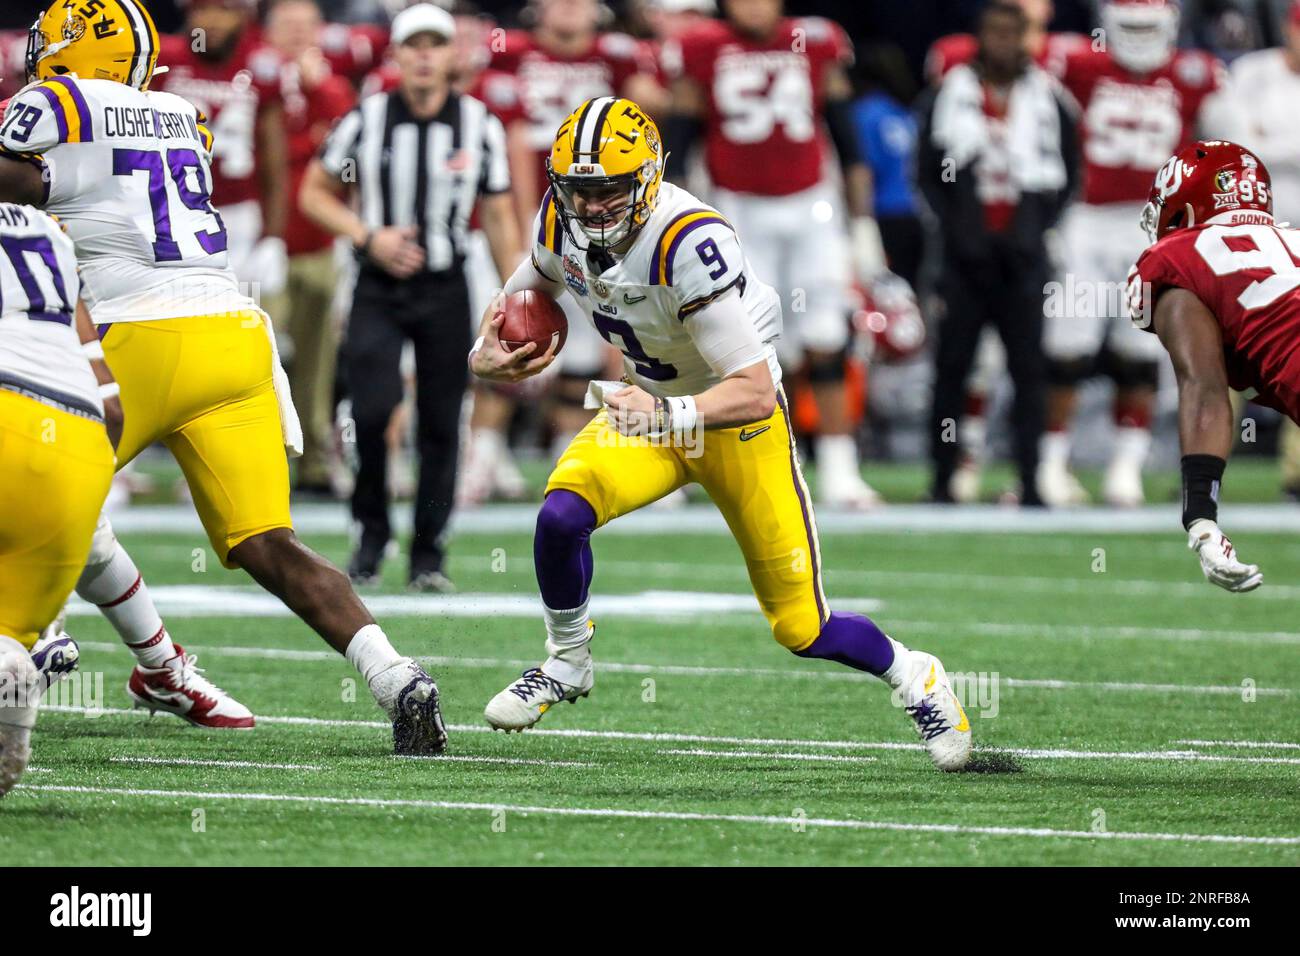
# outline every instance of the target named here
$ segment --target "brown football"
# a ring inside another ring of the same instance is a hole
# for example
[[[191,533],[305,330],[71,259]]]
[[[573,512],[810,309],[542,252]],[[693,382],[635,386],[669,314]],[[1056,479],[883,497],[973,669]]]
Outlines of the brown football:
[[[542,355],[555,340],[557,353],[562,349],[567,337],[567,320],[564,311],[556,301],[544,293],[533,290],[526,290],[507,296],[503,308],[505,318],[498,331],[501,346],[510,353],[531,341],[538,345],[533,355]]]

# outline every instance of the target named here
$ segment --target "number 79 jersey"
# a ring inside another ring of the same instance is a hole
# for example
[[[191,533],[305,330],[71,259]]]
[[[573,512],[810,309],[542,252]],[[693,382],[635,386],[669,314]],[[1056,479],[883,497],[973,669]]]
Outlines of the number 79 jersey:
[[[600,272],[562,226],[549,190],[533,223],[533,264],[544,277],[565,284],[568,293],[589,317],[602,337],[621,351],[629,380],[660,397],[697,394],[722,380],[697,349],[691,334],[691,318],[698,310],[727,294],[738,294],[761,343],[775,383],[780,381],[780,369],[772,343],[781,332],[781,304],[776,292],[754,275],[732,227],[719,213],[679,187],[664,182],[654,211],[625,254],[606,270]]]
[[[1154,333],[1152,317],[1160,295],[1171,287],[1191,291],[1214,314],[1221,329],[1229,385],[1236,390],[1257,390],[1256,401],[1284,413],[1300,424],[1300,231],[1276,227],[1263,214],[1240,212],[1234,218],[1248,221],[1180,229],[1160,239],[1143,253],[1129,274],[1129,309],[1137,326]]]
[[[152,320],[234,311],[249,305],[228,267],[226,227],[210,199],[212,139],[200,111],[180,97],[165,92],[142,92],[119,82],[59,77],[28,85],[11,99],[0,129],[0,151],[28,157],[44,168],[47,193],[43,208],[61,218],[73,240],[82,271],[83,293],[96,323]]]

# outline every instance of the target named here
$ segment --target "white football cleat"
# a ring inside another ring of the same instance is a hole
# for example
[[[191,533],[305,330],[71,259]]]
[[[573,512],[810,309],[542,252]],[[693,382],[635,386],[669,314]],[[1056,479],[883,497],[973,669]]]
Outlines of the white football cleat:
[[[403,756],[436,756],[445,752],[448,736],[440,705],[440,695],[436,684],[420,665],[410,658],[404,658],[377,674],[368,684],[377,702],[393,722],[394,753]]]
[[[594,667],[590,662],[583,671],[580,682],[575,685],[561,683],[546,674],[540,667],[526,670],[521,677],[491,699],[485,708],[484,715],[487,722],[494,729],[520,732],[536,724],[554,704],[567,700],[571,703],[588,696],[594,684]]]
[[[30,735],[35,723],[42,685],[42,678],[27,651],[15,641],[5,638],[0,653],[0,796],[5,795],[18,784],[30,760]]]
[[[936,767],[947,772],[961,771],[969,761],[972,747],[972,738],[969,720],[952,687],[943,665],[935,655],[912,650],[913,660],[912,679],[902,687],[903,703]]]
[[[1103,497],[1107,504],[1117,507],[1130,508],[1139,507],[1146,502],[1142,479],[1141,461],[1128,456],[1116,456],[1109,464],[1104,474],[1102,489]]]
[[[79,668],[79,647],[75,640],[63,629],[66,619],[66,605],[55,621],[45,629],[31,649],[30,655],[42,678],[42,687],[47,689],[53,684],[67,677]]]
[[[976,503],[979,499],[982,476],[982,470],[980,462],[973,457],[965,456],[952,475],[949,482],[949,494],[954,501],[961,504]]]
[[[864,480],[856,471],[831,469],[818,472],[818,502],[828,507],[860,511],[878,508],[885,504],[882,496]]]
[[[150,668],[137,664],[130,676],[126,690],[136,706],[146,708],[151,712],[161,711],[178,716],[197,726],[213,729],[253,729],[255,721],[252,713],[232,696],[208,680],[197,666],[197,656],[186,654],[181,645],[175,644],[177,654],[158,668]]]
[[[1049,507],[1068,507],[1089,504],[1090,496],[1074,474],[1064,467],[1041,463],[1036,477],[1040,496]]]

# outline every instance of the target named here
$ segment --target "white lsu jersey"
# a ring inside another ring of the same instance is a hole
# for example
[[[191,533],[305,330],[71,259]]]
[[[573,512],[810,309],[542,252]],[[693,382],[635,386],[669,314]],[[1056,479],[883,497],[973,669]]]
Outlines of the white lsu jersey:
[[[211,201],[211,137],[200,111],[182,98],[165,92],[142,92],[119,82],[58,76],[26,87],[13,97],[0,130],[0,151],[27,156],[44,165],[47,187],[46,210],[60,216],[73,240],[81,266],[85,299],[95,322],[143,321],[236,311],[251,306],[228,267],[226,227]]]
[[[59,404],[70,411],[102,419],[103,411],[98,386],[75,329],[75,312],[80,290],[73,244],[54,219],[31,206],[0,203],[0,388]]]
[[[605,340],[621,350],[628,379],[658,397],[697,394],[721,381],[697,349],[689,332],[690,317],[695,312],[733,290],[738,293],[764,347],[774,382],[780,382],[780,369],[772,343],[781,333],[781,305],[776,292],[757,277],[744,255],[735,231],[723,216],[685,190],[663,182],[655,210],[636,235],[628,251],[603,272],[597,272],[583,248],[575,244],[560,221],[551,192],[547,192],[533,226],[533,264],[544,277],[563,284]]]

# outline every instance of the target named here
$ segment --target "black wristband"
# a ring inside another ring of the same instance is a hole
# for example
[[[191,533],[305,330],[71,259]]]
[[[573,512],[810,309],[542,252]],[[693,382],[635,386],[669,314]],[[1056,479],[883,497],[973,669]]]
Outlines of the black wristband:
[[[361,244],[354,245],[354,248],[359,256],[364,259],[368,259],[371,245],[374,235],[374,231],[370,230],[366,234],[365,238]]]
[[[1183,485],[1183,526],[1188,530],[1193,522],[1203,519],[1217,521],[1217,508],[1221,482],[1226,466],[1226,460],[1213,455],[1195,454],[1182,456],[1181,469]]]

